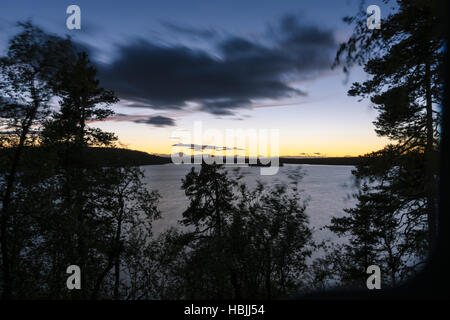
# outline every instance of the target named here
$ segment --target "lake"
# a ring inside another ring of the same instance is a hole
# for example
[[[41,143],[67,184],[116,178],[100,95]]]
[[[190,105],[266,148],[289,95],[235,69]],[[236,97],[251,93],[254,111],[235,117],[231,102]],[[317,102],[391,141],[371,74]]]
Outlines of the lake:
[[[319,229],[330,223],[330,219],[334,216],[339,217],[346,213],[342,209],[353,207],[357,201],[350,195],[356,191],[351,172],[355,166],[308,165],[287,164],[280,168],[277,174],[270,176],[260,176],[260,167],[244,167],[240,169],[244,176],[243,180],[249,186],[255,186],[258,179],[265,183],[289,182],[288,176],[290,172],[301,170],[304,176],[299,185],[303,191],[304,199],[309,198],[306,212],[310,220],[310,225],[315,229],[314,239],[318,241],[328,239],[340,242],[331,232]],[[158,191],[162,197],[159,206],[162,218],[154,222],[154,232],[156,236],[169,227],[177,225],[177,221],[182,217],[182,213],[187,207],[187,199],[181,187],[181,180],[190,170],[193,165],[185,165],[166,164],[162,165],[141,166],[145,173],[145,181],[150,188]],[[194,165],[199,171],[200,165]],[[226,169],[232,171],[231,167]]]

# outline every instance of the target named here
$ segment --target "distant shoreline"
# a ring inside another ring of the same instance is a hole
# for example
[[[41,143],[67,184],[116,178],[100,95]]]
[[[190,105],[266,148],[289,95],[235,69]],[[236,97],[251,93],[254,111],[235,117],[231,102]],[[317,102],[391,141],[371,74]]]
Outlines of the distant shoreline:
[[[112,166],[132,166],[155,165],[167,164],[172,163],[171,157],[164,155],[154,155],[146,152],[120,148],[109,148],[91,147],[86,149],[89,165]],[[300,158],[284,157],[279,158],[280,167],[286,164],[301,164],[324,165],[349,165],[354,166],[360,164],[364,158],[360,156],[358,157],[313,157],[309,158],[305,157]],[[34,158],[41,153],[41,149],[38,147],[29,147],[24,151],[30,158]],[[11,154],[9,149],[3,149],[0,153],[0,158]],[[245,158],[245,163],[249,164],[249,159]],[[258,163],[254,166],[263,166]]]
[[[360,164],[365,157],[334,157],[312,158],[286,158],[280,157],[280,163],[289,164],[303,164],[326,165],[350,165],[354,166]]]
[[[322,165],[346,165],[355,166],[361,163],[364,157],[323,157],[301,158],[279,157],[279,163],[281,167],[285,164],[301,164]],[[172,163],[170,156],[159,156],[163,159],[167,159],[160,164],[168,163]],[[248,158],[245,159],[245,164],[248,164],[249,162]],[[264,166],[259,164],[249,165],[252,166]],[[226,164],[226,160],[222,163]],[[273,163],[269,163],[269,165],[273,165]],[[159,163],[150,163],[153,164],[157,164]]]

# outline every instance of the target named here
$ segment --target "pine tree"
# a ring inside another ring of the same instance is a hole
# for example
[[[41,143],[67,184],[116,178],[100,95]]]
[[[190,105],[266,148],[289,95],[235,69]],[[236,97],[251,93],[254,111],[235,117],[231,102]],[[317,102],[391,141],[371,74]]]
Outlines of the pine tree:
[[[90,165],[86,153],[88,148],[94,146],[112,146],[116,138],[114,134],[105,132],[99,129],[88,126],[88,122],[94,120],[102,120],[114,113],[108,106],[118,101],[113,92],[101,88],[96,78],[97,70],[91,64],[86,53],[79,53],[71,64],[63,66],[55,76],[58,84],[54,89],[60,99],[59,103],[61,107],[59,111],[52,114],[51,118],[45,122],[41,140],[41,147],[56,151],[58,163],[54,173],[59,177],[60,195],[62,200],[57,206],[61,223],[71,225],[74,230],[66,230],[66,237],[75,239],[71,246],[76,249],[69,256],[73,264],[77,264],[83,271],[81,298],[95,297],[99,289],[100,283],[113,265],[112,258],[114,250],[102,244],[101,240],[105,233],[111,232],[104,216],[104,198],[109,196],[105,191],[110,188],[103,186],[112,169],[98,167],[96,164]],[[107,256],[107,262],[102,263],[103,256]],[[96,243],[94,249],[91,243]]]
[[[2,255],[2,267],[3,287],[2,294],[4,299],[10,299],[14,283],[12,266],[14,262],[10,250],[10,237],[13,232],[10,225],[15,213],[12,207],[16,186],[17,178],[25,147],[34,143],[36,137],[35,133],[42,121],[48,114],[49,106],[48,102],[53,95],[56,82],[56,74],[61,66],[71,59],[73,55],[73,48],[69,40],[48,34],[34,26],[29,22],[19,24],[23,31],[10,40],[7,54],[0,59],[0,117],[2,121],[2,127],[8,129],[10,133],[7,139],[2,139],[2,148],[13,148],[12,156],[3,169],[5,182],[2,186],[1,198],[0,240]]]
[[[368,80],[353,84],[348,95],[369,98],[379,115],[374,123],[377,135],[389,138],[392,142],[383,149],[368,155],[365,162],[359,165],[354,173],[362,188],[357,198],[360,202],[356,208],[348,210],[349,217],[333,220],[331,230],[350,236],[352,246],[345,252],[363,257],[369,252],[369,261],[384,261],[389,264],[391,283],[395,284],[400,279],[404,280],[412,271],[423,264],[427,252],[432,253],[438,225],[436,220],[437,186],[437,154],[439,147],[440,104],[442,100],[444,32],[438,23],[440,2],[432,0],[418,0],[408,1],[398,0],[394,11],[381,21],[381,28],[370,30],[366,27],[366,17],[365,12],[345,20],[356,25],[353,35],[341,47],[337,54],[336,65],[342,64],[347,73],[354,64],[360,64],[369,76]],[[358,272],[364,273],[367,266],[368,261],[358,267]]]
[[[173,265],[165,263],[166,271],[161,273],[162,277],[169,275],[169,282],[175,286],[165,289],[187,299],[227,298],[238,299],[260,298],[269,299],[285,297],[303,287],[302,278],[306,270],[306,259],[310,257],[313,246],[312,239],[312,231],[308,225],[308,220],[296,181],[288,185],[280,183],[270,187],[261,183],[251,190],[241,180],[241,175],[234,176],[225,170],[222,165],[211,165],[203,164],[199,173],[193,168],[183,181],[183,187],[190,202],[181,222],[188,229],[176,234],[172,231],[158,240],[162,247],[169,252],[177,264]],[[167,273],[167,267],[172,270]]]

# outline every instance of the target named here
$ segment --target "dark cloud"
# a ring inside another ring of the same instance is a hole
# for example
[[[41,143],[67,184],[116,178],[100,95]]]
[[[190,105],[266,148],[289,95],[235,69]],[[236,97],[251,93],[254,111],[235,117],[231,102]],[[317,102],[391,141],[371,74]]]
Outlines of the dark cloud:
[[[132,121],[136,123],[142,123],[156,126],[158,127],[173,126],[176,124],[175,123],[174,119],[168,117],[160,116],[153,116],[155,117],[150,117],[146,119],[139,119]]]
[[[169,30],[173,32],[181,34],[195,37],[208,39],[212,39],[218,36],[218,32],[216,30],[212,29],[206,29],[196,28],[188,26],[177,24],[176,24],[169,22],[162,22],[163,26],[167,28]]]
[[[97,52],[96,51],[95,47],[88,43],[83,41],[81,41],[78,39],[76,40],[72,40],[76,50],[79,52],[85,52],[87,53],[89,57],[91,57],[95,56]]]
[[[173,144],[172,146],[189,148],[189,149],[197,151],[208,150],[215,150],[216,148],[216,146],[202,145],[195,144],[191,144],[177,143],[178,144]]]
[[[231,148],[223,146],[208,145],[188,144],[180,143],[176,143],[178,144],[173,144],[172,146],[189,148],[189,149],[197,151],[210,150],[222,151],[235,150],[246,150],[244,149],[243,149],[235,147]]]
[[[306,94],[302,91],[291,87],[286,81],[287,77],[304,78],[309,77],[316,72],[329,68],[332,54],[336,47],[331,31],[325,31],[313,26],[302,26],[295,17],[289,16],[281,20],[279,24],[271,28],[267,43],[263,44],[239,36],[230,36],[217,42],[215,55],[204,50],[190,48],[183,46],[166,46],[141,39],[129,43],[120,47],[118,58],[110,64],[100,66],[100,75],[104,86],[115,90],[120,97],[133,102],[134,106],[149,107],[156,109],[183,109],[189,101],[197,103],[202,111],[218,115],[233,115],[237,109],[250,107],[253,100],[264,99],[273,99]],[[187,32],[199,31],[183,28]]]
[[[295,56],[296,68],[305,71],[310,71],[319,70],[330,67],[330,52],[334,54],[336,45],[333,32],[330,30],[321,29],[316,25],[309,25],[301,24],[297,16],[291,15],[286,15],[281,20],[278,25],[269,28],[269,37],[271,37],[277,42],[284,52],[289,52]]]
[[[147,109],[152,107],[151,105],[143,103],[135,102],[130,103],[126,104],[127,107],[138,108],[147,108]]]
[[[93,35],[97,35],[104,31],[105,31],[105,27],[102,25],[95,22],[90,19],[83,19],[81,23],[81,29],[84,35],[88,35],[92,36]]]
[[[232,110],[237,108],[241,108],[250,107],[251,103],[250,99],[243,99],[235,98],[237,99],[224,98],[219,99],[205,99],[201,108],[201,110],[217,115],[231,115],[233,114]]]

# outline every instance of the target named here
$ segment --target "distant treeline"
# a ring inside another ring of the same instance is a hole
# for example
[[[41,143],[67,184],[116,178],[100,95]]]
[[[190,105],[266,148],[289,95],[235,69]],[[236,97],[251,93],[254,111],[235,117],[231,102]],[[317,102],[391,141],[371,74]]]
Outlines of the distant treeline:
[[[140,151],[121,148],[97,147],[87,147],[84,151],[89,166],[114,167],[134,166],[153,165],[172,163],[170,156],[159,156]],[[280,167],[286,164],[303,164],[326,165],[357,165],[363,162],[364,157],[340,157],[318,158],[289,158],[281,157],[279,160]],[[32,165],[41,158],[42,154],[48,152],[39,147],[27,147],[24,153],[25,157],[31,160]],[[4,148],[0,154],[0,159],[10,154],[13,148]],[[249,159],[245,158],[245,163],[249,163]],[[257,166],[262,166],[259,160]],[[192,163],[195,161],[192,157]],[[274,166],[274,163],[269,164]]]
[[[280,157],[277,163],[274,161],[268,162],[268,160],[264,161],[264,163],[261,163],[260,159],[250,159],[251,160],[258,162],[254,164],[250,163],[250,166],[282,166],[285,164],[303,164],[326,165],[348,165],[355,166],[362,163],[365,158],[366,157],[361,156],[357,157],[337,157],[317,158],[319,157],[311,158],[300,158]],[[249,164],[250,160],[247,156],[244,161],[245,164]],[[191,157],[191,163],[194,163],[194,157]],[[223,163],[230,163],[224,158]],[[235,156],[234,163],[238,163]]]
[[[317,158],[319,157],[313,158],[280,158],[280,163],[289,164],[303,164],[326,165],[349,165],[354,166],[362,163],[365,158],[366,157],[361,156],[357,157],[331,157]]]
[[[116,148],[102,147],[88,147],[83,150],[85,158],[89,166],[112,167],[139,166],[146,165],[163,164],[170,163],[171,161],[170,157],[163,157],[149,154],[145,152],[134,150]],[[24,153],[24,157],[30,159],[32,164],[34,163],[33,159],[39,161],[43,154],[47,152],[44,148],[36,147],[27,147]],[[13,148],[4,148],[0,154],[0,160],[12,153]]]

